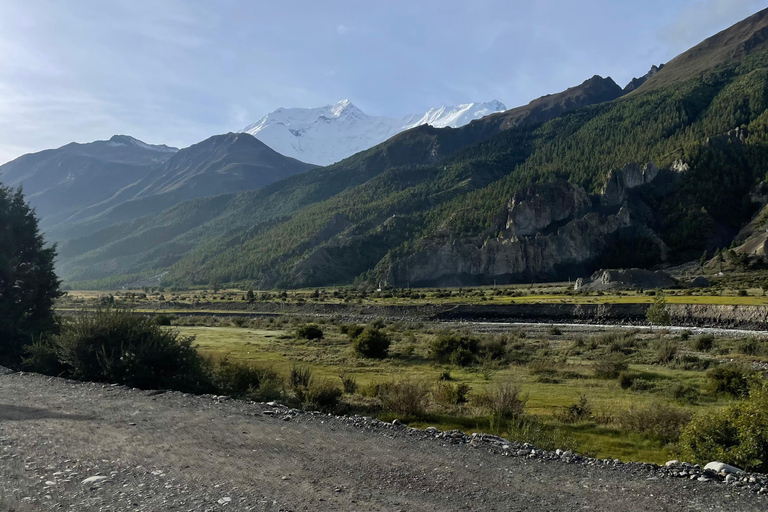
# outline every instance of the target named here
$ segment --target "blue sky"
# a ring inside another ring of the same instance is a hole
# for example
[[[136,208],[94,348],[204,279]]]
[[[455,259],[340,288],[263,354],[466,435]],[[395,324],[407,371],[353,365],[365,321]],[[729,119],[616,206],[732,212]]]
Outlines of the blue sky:
[[[215,134],[239,129],[278,107],[314,107],[348,98],[367,113],[393,116],[423,111],[434,106],[498,99],[511,108],[579,83],[593,75],[611,76],[621,85],[715,33],[767,6],[764,0],[645,0],[637,3],[620,0],[470,0],[389,0],[385,2],[317,0],[3,0],[0,4],[0,163],[28,152],[125,133],[149,142],[183,147]]]

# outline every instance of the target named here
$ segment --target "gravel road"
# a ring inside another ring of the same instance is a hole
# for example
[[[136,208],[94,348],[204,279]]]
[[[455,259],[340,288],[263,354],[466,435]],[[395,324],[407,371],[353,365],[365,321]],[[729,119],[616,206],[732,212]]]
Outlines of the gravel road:
[[[321,414],[293,414],[269,405],[172,393],[149,392],[19,373],[0,376],[0,512],[44,510],[105,511],[224,511],[228,510],[309,511],[579,511],[767,511],[768,497],[746,489],[719,483],[666,477],[642,465],[588,465],[536,458],[503,456],[482,443],[453,443],[447,438],[415,435],[404,428],[380,428],[382,422],[352,421]]]

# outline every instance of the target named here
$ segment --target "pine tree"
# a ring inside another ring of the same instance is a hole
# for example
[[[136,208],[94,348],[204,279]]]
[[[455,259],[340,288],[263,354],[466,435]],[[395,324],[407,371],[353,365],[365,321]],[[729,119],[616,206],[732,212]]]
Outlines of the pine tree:
[[[22,191],[0,186],[0,363],[14,367],[19,367],[24,346],[29,345],[44,333],[54,330],[56,325],[53,310],[54,300],[60,296],[60,282],[54,272],[55,246],[46,247],[34,212],[25,201]]]

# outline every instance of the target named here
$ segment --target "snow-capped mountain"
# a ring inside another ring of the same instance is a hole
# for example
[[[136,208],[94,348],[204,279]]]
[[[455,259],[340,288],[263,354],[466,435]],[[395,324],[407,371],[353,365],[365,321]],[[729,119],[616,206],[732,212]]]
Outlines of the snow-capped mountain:
[[[374,146],[407,129],[426,124],[438,127],[458,127],[490,114],[506,110],[505,106],[498,101],[434,108],[423,114],[413,114],[398,118],[367,115],[346,99],[334,104],[316,108],[279,108],[241,131],[253,135],[279,153],[307,162],[322,165],[328,165]]]

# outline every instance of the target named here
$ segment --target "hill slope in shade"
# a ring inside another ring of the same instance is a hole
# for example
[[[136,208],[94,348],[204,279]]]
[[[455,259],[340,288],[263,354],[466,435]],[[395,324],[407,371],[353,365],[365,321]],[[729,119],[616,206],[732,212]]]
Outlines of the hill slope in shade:
[[[50,230],[54,239],[68,238],[78,233],[83,234],[117,223],[130,221],[146,215],[164,210],[184,201],[197,198],[260,188],[315,167],[277,153],[249,134],[241,133],[230,133],[223,135],[218,135],[179,151],[170,158],[131,184],[121,189],[109,198],[82,210],[68,219],[66,223],[55,226]]]
[[[151,145],[125,135],[115,135],[111,139],[83,144],[73,143],[58,148],[25,155],[0,166],[0,181],[14,187],[23,186],[26,195],[41,219],[41,225],[45,228],[62,221],[84,208],[110,197],[122,188],[140,179],[154,166],[161,164],[173,156],[179,150],[163,145]]]
[[[380,143],[403,131],[426,124],[436,127],[458,127],[490,114],[506,110],[505,106],[498,101],[434,108],[423,114],[408,115],[401,118],[367,115],[348,100],[342,100],[335,104],[317,108],[281,108],[265,116],[242,130],[257,137],[270,147],[282,154],[320,165],[329,165]]]

